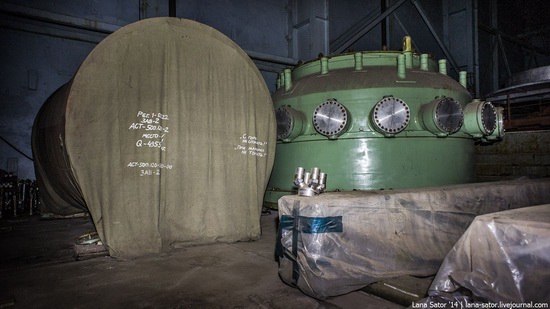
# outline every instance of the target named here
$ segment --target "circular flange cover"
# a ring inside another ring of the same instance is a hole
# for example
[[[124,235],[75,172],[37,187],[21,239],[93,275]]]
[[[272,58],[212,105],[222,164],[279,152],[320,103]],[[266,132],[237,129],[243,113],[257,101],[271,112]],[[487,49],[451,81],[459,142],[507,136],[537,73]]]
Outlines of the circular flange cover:
[[[336,100],[332,99],[325,102],[321,104],[315,109],[313,117],[313,122],[315,130],[319,133],[326,136],[332,136],[337,135],[343,132],[346,128],[348,124],[349,120],[349,114],[346,108]]]
[[[393,97],[385,97],[376,104],[374,108],[372,117],[375,125],[382,133],[393,134],[399,133],[406,128],[410,120],[410,110],[407,104],[401,99]]]
[[[281,140],[289,137],[292,131],[292,116],[290,112],[286,107],[287,106],[283,106],[281,107],[280,107],[275,110],[275,114],[277,123],[277,139]]]
[[[454,133],[458,131],[461,127],[463,123],[464,117],[463,111],[461,106],[458,102],[451,98],[444,98],[439,100],[435,109],[435,117],[437,126],[442,132],[449,133]]]
[[[489,102],[485,102],[482,107],[481,110],[481,124],[485,134],[490,134],[496,129],[497,123],[497,119],[496,110],[494,106]]]

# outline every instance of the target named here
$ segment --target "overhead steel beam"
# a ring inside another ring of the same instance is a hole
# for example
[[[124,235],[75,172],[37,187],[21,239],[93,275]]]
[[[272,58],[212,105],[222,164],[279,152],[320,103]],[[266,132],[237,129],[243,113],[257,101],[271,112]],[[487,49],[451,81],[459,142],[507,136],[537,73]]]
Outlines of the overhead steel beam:
[[[550,51],[541,48],[533,45],[521,39],[519,39],[510,35],[508,35],[499,30],[485,25],[479,24],[478,27],[480,29],[491,34],[501,36],[501,38],[517,45],[523,47],[527,49],[533,50],[542,55],[549,56],[550,56]]]
[[[398,14],[394,14],[393,17],[393,18],[401,29],[407,36],[411,36],[406,28],[401,21],[397,15]],[[416,44],[417,43],[413,40],[412,39],[412,44],[416,52],[421,53],[421,51]]]
[[[383,20],[391,14],[396,10],[408,0],[400,0],[385,11],[369,22],[365,26],[350,37],[350,38],[339,44],[334,46],[330,46],[330,52],[334,54],[339,54],[346,50],[353,44],[362,37]]]
[[[65,39],[97,44],[103,40],[108,35],[104,33],[77,31],[77,32],[70,28],[64,27],[48,27],[47,24],[40,22],[31,23],[27,20],[18,17],[10,16],[0,13],[0,28],[36,34]]]
[[[473,56],[474,78],[474,91],[475,97],[479,97],[480,87],[480,79],[479,74],[480,76],[479,43],[479,34],[477,26],[479,22],[478,17],[479,19],[479,13],[478,0],[473,0],[473,22],[472,33],[474,40],[473,51],[472,49]]]
[[[17,16],[50,23],[60,25],[66,26],[108,34],[112,33],[120,28],[120,26],[83,18],[79,18],[62,14],[43,11],[40,10],[13,4],[0,2],[0,12],[9,15]]]
[[[297,64],[298,60],[296,59],[279,56],[268,54],[263,53],[249,50],[245,50],[249,57],[254,60],[263,61],[271,63],[284,65],[289,66],[293,66]]]
[[[507,74],[507,77],[511,77],[512,74],[511,71],[507,56],[505,50],[502,40],[502,38],[500,35],[496,35],[498,41],[498,45],[502,54],[503,59],[505,66]]]
[[[387,38],[389,38],[388,34],[389,26],[388,19],[385,19],[381,26],[381,37],[382,47],[383,45],[386,49],[389,39]],[[385,11],[388,3],[387,0],[382,0],[380,1],[381,5],[381,11]]]
[[[497,38],[493,36],[492,39],[492,71],[491,69],[492,75],[492,84],[493,86],[492,91],[496,91],[499,87],[499,57],[497,47],[498,42]],[[498,25],[498,11],[497,0],[490,0],[491,19],[490,19],[491,27],[496,28]],[[479,24],[478,27],[479,30]]]
[[[169,17],[176,17],[177,13],[176,4],[176,0],[169,0]]]
[[[324,54],[328,54],[329,50],[329,37],[328,33],[329,29],[328,0],[293,0],[291,4],[292,5],[290,17],[292,22],[289,26],[292,42],[292,52],[290,55],[295,58],[306,60],[316,58],[320,53]]]
[[[329,45],[332,46],[331,50],[334,49],[334,46],[338,46],[337,47],[341,45],[348,40],[355,34],[366,26],[371,20],[377,16],[377,12],[372,10],[369,14],[364,17],[341,34],[335,39],[330,42]],[[390,0],[385,0],[388,1]]]
[[[1,19],[0,24],[0,28],[22,31],[44,35],[75,40],[97,44],[107,35],[121,28],[121,26],[104,23],[92,20],[74,17],[56,13],[42,11],[35,9],[7,3],[0,3],[0,13],[7,14],[6,18]],[[277,64],[293,66],[298,62],[296,59],[283,57],[252,51],[245,51],[253,60],[263,61]],[[42,22],[90,31],[97,33],[97,37],[93,35],[68,31],[68,28],[62,29],[49,28],[22,22],[16,18],[25,18],[35,21]]]
[[[416,0],[411,0],[411,1],[421,16],[426,25],[432,34],[437,43],[442,50],[445,55],[445,56],[451,65],[452,69],[458,74],[460,70],[457,64],[449,51],[445,45],[441,40],[438,35],[422,7],[418,1]]]

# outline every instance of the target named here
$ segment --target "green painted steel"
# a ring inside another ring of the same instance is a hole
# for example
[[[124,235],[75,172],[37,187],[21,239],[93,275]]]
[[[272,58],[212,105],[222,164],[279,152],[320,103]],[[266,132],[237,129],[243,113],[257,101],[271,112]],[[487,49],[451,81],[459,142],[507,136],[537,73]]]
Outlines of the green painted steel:
[[[294,121],[287,119],[282,123],[293,125],[284,127],[293,130],[284,135],[291,137],[278,140],[274,167],[264,200],[268,206],[275,206],[279,197],[293,192],[293,178],[296,167],[304,167],[307,171],[316,166],[327,174],[327,191],[366,190],[417,187],[474,182],[474,140],[484,135],[461,130],[456,132],[435,132],[434,124],[424,124],[422,113],[436,105],[433,101],[439,98],[451,98],[463,108],[472,100],[470,93],[458,82],[442,72],[447,68],[439,68],[437,62],[425,55],[389,51],[353,53],[312,60],[280,75],[279,87],[273,96],[274,108],[294,109],[293,115],[299,114],[304,121]],[[322,116],[331,126],[342,121],[341,132],[324,137],[323,132],[335,132],[331,130],[316,130],[314,120]],[[313,114],[322,110],[317,107],[324,103],[335,105],[334,100],[344,107],[329,116]],[[405,129],[392,131],[391,126],[399,126],[393,121],[399,121],[398,112],[393,113],[394,106],[403,107],[402,100],[406,103],[405,109],[400,111]],[[373,110],[378,102],[392,96],[399,104]],[[405,54],[406,64],[398,67],[398,56]],[[383,113],[388,111],[392,116],[389,122]],[[464,117],[461,109],[459,114],[447,117]],[[441,110],[433,110],[434,118]],[[283,112],[278,115],[291,115]],[[480,116],[472,114],[469,118]],[[464,121],[460,118],[459,125]]]

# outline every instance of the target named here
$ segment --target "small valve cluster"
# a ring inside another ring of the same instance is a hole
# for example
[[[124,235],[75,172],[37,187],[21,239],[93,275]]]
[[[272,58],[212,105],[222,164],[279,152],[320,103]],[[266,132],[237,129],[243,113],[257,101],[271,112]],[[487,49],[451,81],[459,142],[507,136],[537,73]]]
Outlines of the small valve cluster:
[[[319,168],[315,167],[311,169],[311,172],[304,172],[304,168],[298,167],[295,172],[294,183],[295,186],[298,187],[298,196],[306,196],[310,197],[321,193],[325,190],[326,186],[326,179],[327,175],[321,172]]]

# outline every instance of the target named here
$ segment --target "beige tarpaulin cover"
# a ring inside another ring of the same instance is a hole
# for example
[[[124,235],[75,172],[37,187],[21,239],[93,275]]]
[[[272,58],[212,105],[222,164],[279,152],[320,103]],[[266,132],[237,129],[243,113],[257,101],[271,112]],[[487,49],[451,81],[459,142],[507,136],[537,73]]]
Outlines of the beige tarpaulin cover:
[[[101,238],[113,256],[133,256],[161,250],[177,244],[195,244],[219,241],[226,242],[255,239],[260,236],[260,219],[263,194],[272,168],[276,135],[275,119],[269,92],[262,77],[249,57],[233,42],[213,28],[192,21],[173,18],[155,18],[140,21],[122,28],[104,39],[90,54],[76,73],[71,83],[50,98],[46,104],[65,99],[63,104],[58,104],[56,112],[41,112],[37,117],[33,137],[33,153],[43,158],[36,163],[44,192],[58,192],[44,195],[45,210],[57,211],[59,204],[68,204],[63,188],[71,185],[59,186],[58,181],[66,182],[74,177],[71,192],[81,192],[83,205],[73,204],[76,209],[84,207],[89,210]],[[64,213],[71,212],[64,206]]]

